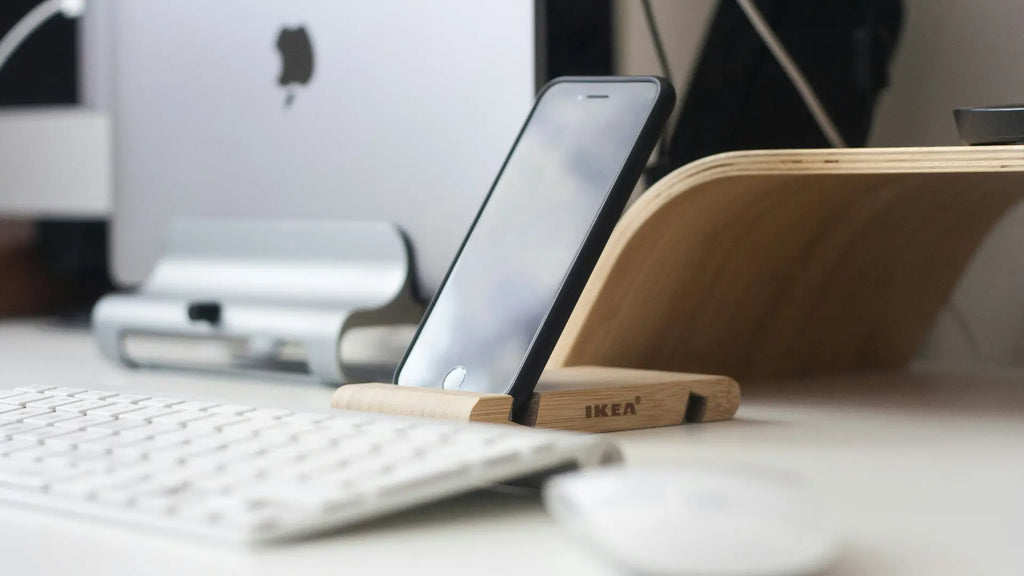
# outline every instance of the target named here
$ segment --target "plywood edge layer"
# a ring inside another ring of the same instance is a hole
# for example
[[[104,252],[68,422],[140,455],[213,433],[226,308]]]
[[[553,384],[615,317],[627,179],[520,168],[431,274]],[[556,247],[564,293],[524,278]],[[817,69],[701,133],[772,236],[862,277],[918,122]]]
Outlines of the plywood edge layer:
[[[445,420],[502,423],[509,422],[513,398],[506,395],[477,393],[402,386],[380,383],[347,384],[338,388],[332,397],[331,406],[338,409],[364,412],[423,417]]]

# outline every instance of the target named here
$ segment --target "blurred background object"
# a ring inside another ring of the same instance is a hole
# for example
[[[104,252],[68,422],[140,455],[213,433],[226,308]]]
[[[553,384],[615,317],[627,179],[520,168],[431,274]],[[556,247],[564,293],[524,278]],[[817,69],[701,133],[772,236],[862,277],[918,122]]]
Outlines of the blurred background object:
[[[13,50],[0,70],[0,180],[0,271],[0,315],[57,314],[81,317],[95,299],[112,288],[107,271],[106,217],[109,213],[109,151],[105,149],[109,144],[105,117],[77,108],[81,75],[78,60],[79,22],[54,12],[62,7],[61,2],[46,2],[48,10],[36,11],[30,24],[39,24],[34,30],[22,29],[24,38]],[[0,36],[6,34],[42,3],[37,0],[9,0],[0,5]]]
[[[36,8],[45,4],[37,0],[6,0],[0,8],[0,38],[6,37],[9,32],[16,32],[8,62],[0,69],[0,106],[70,104],[77,102],[78,79],[77,50],[78,31],[76,22],[69,18],[48,16],[49,11],[27,21],[28,28],[13,29]]]
[[[926,146],[959,144],[951,113],[954,107],[1019,101],[1024,91],[1024,78],[1016,70],[1024,55],[1024,44],[1019,42],[1019,3],[1015,0],[982,0],[967,3],[954,0],[826,0],[811,3],[794,0],[758,0],[754,2],[817,92],[848,144],[874,146]],[[650,4],[681,101],[677,111],[680,121],[665,149],[655,176],[690,160],[719,151],[757,147],[818,147],[828,145],[790,83],[734,0],[651,0]],[[19,255],[3,273],[2,283],[16,283],[39,300],[34,307],[15,306],[13,295],[0,297],[0,314],[27,311],[69,312],[86,310],[93,297],[111,288],[106,245],[110,203],[94,202],[95,209],[54,212],[13,210],[0,199],[0,251]],[[922,358],[960,363],[1024,363],[1024,262],[1018,251],[1024,239],[1024,207],[1010,213],[981,248],[921,351]],[[112,90],[110,2],[96,2],[80,21],[52,17],[26,42],[0,72],[0,105],[4,113],[42,106],[85,104],[88,108],[109,112]],[[537,86],[553,76],[575,74],[661,74],[642,0],[550,0],[536,2]],[[6,31],[39,1],[9,0],[0,5],[0,31]],[[84,202],[69,189],[68,206]]]
[[[35,242],[36,238],[34,226],[30,221],[0,220],[0,281],[0,316],[25,315],[44,313],[51,309],[55,300],[55,284],[47,275],[41,266]]]
[[[707,23],[699,56],[692,65],[676,125],[663,152],[661,174],[698,159],[720,152],[739,150],[865,146],[877,99],[888,84],[889,64],[902,26],[901,0],[871,0],[819,2],[805,2],[790,0],[761,0],[746,14],[737,1],[719,2]],[[821,127],[800,94],[772,51],[751,23],[760,17],[770,36],[765,39],[778,42],[810,88],[831,125]]]

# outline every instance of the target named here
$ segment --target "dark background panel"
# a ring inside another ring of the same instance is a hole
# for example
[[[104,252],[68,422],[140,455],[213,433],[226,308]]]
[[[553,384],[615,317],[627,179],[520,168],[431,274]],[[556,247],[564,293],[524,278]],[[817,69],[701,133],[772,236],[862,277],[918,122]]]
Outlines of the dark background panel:
[[[9,61],[0,71],[0,106],[62,104],[78,102],[78,76],[76,51],[77,39],[77,22],[58,16],[46,22],[16,50]],[[0,35],[4,34],[37,4],[39,0],[1,0],[0,5]]]

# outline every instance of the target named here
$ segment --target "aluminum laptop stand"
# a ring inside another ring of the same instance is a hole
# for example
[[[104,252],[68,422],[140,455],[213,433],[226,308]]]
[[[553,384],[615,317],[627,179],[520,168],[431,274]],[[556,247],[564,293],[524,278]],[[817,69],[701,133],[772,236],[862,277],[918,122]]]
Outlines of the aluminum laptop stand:
[[[417,324],[423,308],[413,299],[411,255],[404,235],[394,224],[380,222],[252,221],[179,221],[170,229],[164,254],[138,292],[107,295],[93,308],[93,328],[101,349],[109,359],[130,367],[166,367],[278,373],[299,369],[326,383],[340,384],[352,380],[339,354],[342,335],[354,327]],[[203,355],[178,357],[136,354],[128,344],[135,337],[227,345],[227,359],[211,362]]]

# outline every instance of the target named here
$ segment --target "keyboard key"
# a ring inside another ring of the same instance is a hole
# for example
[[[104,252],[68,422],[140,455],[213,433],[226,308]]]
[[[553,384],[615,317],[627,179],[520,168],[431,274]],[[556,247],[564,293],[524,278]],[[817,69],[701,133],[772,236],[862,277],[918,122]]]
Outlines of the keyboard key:
[[[216,405],[211,407],[206,410],[209,413],[235,416],[254,411],[255,409],[249,406],[225,404],[223,405]]]
[[[147,431],[155,430],[157,426],[161,429],[172,425],[177,431],[159,435],[154,438],[162,438],[171,436],[180,440],[184,443],[215,435],[217,431],[184,428],[180,426],[157,423],[151,423],[151,424],[141,427],[123,431],[120,434],[127,437],[137,436],[140,434],[144,434],[148,435]]]
[[[92,442],[82,443],[78,445],[78,450],[87,453],[106,455],[106,459],[110,466],[114,468],[122,471],[129,465],[137,464],[145,458],[134,452],[121,450],[125,447],[132,445],[135,441],[131,441],[119,438],[116,434]]]
[[[97,408],[89,412],[89,416],[97,416],[116,417],[129,412],[141,410],[145,408],[132,404],[115,402],[111,399],[112,403],[108,406]]]
[[[259,408],[246,413],[246,417],[257,419],[266,419],[273,420],[285,417],[293,414],[294,413],[288,410],[268,408]]]
[[[106,416],[89,414],[91,415],[81,416],[55,423],[54,427],[69,428],[83,430],[96,425],[114,421],[114,419]]]
[[[226,466],[224,470],[216,474],[195,480],[192,484],[199,489],[207,491],[212,493],[221,494],[234,488],[239,488],[252,483],[259,477],[258,471],[251,468],[240,469],[234,469],[230,466]]]
[[[284,426],[282,423],[271,420],[251,420],[247,418],[243,422],[222,427],[222,431],[226,433],[242,435],[242,434],[255,435],[271,430],[275,430]]]
[[[72,469],[81,476],[87,472],[93,474],[101,474],[110,471],[113,464],[107,454],[100,452],[81,451],[76,448],[66,450],[60,458],[50,457],[44,459],[44,463],[54,467],[59,467],[63,469]],[[56,443],[52,440],[46,444],[57,447]],[[53,440],[63,440],[69,436],[62,436]]]
[[[68,396],[51,396],[44,399],[25,403],[25,407],[30,408],[43,408],[52,410],[60,406],[80,402],[76,399]]]
[[[95,492],[97,488],[108,485],[102,473],[97,473],[74,478],[70,481],[63,482],[59,481],[49,483],[47,487],[49,491],[58,496],[82,499],[88,499]]]
[[[33,392],[23,392],[16,394],[5,397],[0,398],[0,404],[16,405],[23,406],[29,402],[40,401],[50,398],[47,395]]]
[[[86,414],[90,411],[111,405],[111,403],[105,401],[93,399],[85,399],[72,403],[63,405],[56,408],[56,410],[64,412],[74,412],[80,414]]]
[[[78,447],[79,444],[93,442],[112,435],[112,432],[99,430],[69,430],[69,434],[53,437],[46,440],[46,444],[66,449]]]
[[[135,471],[129,470],[104,473],[93,473],[81,477],[69,476],[53,478],[47,478],[47,484],[51,486],[53,491],[58,494],[88,498],[92,497],[102,490],[122,489],[135,483],[145,480],[146,476]],[[74,478],[73,482],[67,480],[67,477]]]
[[[158,397],[138,402],[139,406],[156,407],[165,408],[181,404],[186,401],[179,399]]]
[[[35,442],[33,446],[10,453],[8,457],[15,461],[32,462],[39,462],[46,458],[52,457],[57,454],[64,452],[62,449],[46,445],[41,445]],[[31,442],[31,440],[25,440],[23,441]]]
[[[22,420],[26,422],[48,426],[59,422],[77,417],[77,415],[73,413],[61,412],[47,412],[47,413],[29,417]]]
[[[134,497],[120,487],[98,487],[91,496],[91,499],[99,503],[116,507],[128,507],[134,504]]]
[[[147,423],[142,426],[126,429],[119,432],[122,436],[140,439],[152,438],[157,436],[170,434],[179,432],[183,429],[179,426],[170,424]]]
[[[144,439],[145,445],[149,447],[148,453],[152,453],[179,447],[187,443],[188,439],[176,434],[164,434]],[[129,432],[137,431],[138,429]]]
[[[441,482],[451,477],[465,474],[468,469],[466,462],[460,460],[456,461],[446,460],[434,460],[428,462],[414,461],[405,466],[394,469],[389,474],[383,475],[375,485],[377,490],[381,492],[398,492],[413,486],[419,487],[428,482]]]
[[[17,411],[24,409],[20,406],[14,405],[8,405],[0,404],[0,415],[9,412]]]
[[[37,442],[41,442],[47,439],[71,433],[72,431],[66,429],[50,427],[42,427],[13,433],[12,436],[15,439],[32,440]]]
[[[87,391],[76,394],[75,397],[79,399],[85,399],[102,400],[117,396],[117,393],[108,391],[89,390]]]
[[[220,495],[212,497],[205,502],[205,510],[216,520],[228,518],[235,518],[250,515],[254,513],[267,510],[267,503],[262,501],[238,496],[234,494],[228,495]]]
[[[162,416],[154,418],[151,421],[155,423],[172,424],[183,425],[200,419],[213,417],[212,415],[200,412],[190,411],[186,410],[184,411],[178,411]]]
[[[146,425],[145,421],[125,419],[119,419],[93,425],[88,427],[90,429],[103,430],[115,433],[135,428],[138,428]]]
[[[203,429],[218,429],[247,422],[248,420],[234,416],[219,414],[185,423],[189,427]],[[207,414],[212,414],[208,412]]]
[[[32,385],[20,386],[14,389],[14,391],[25,393],[26,392],[43,393],[50,390],[54,390],[56,386],[40,384]],[[5,393],[0,393],[1,398]],[[7,392],[12,392],[10,391],[4,391]]]
[[[139,459],[145,459],[154,462],[161,460],[163,453],[169,451],[177,449],[185,443],[178,441],[161,443],[151,438],[125,438],[127,442],[118,446],[115,451],[129,457],[136,457]]]
[[[42,408],[24,408],[15,406],[11,406],[15,409],[0,414],[0,423],[4,423],[19,422],[35,416],[41,416],[53,413],[50,410]]]
[[[18,451],[38,446],[38,442],[26,440],[5,439],[7,440],[0,440],[0,456],[5,456]]]
[[[5,389],[0,391],[0,399],[8,398],[29,392],[33,392],[31,390],[19,389]]]
[[[192,439],[188,442],[187,446],[189,450],[209,449],[218,450],[226,447],[231,443],[231,439],[225,438],[218,434],[210,434],[206,436]]]
[[[267,428],[247,425],[243,427],[236,428],[236,430],[248,430],[252,436],[258,435],[262,438],[271,439],[284,442],[292,442],[295,438],[294,429],[288,427],[283,425]],[[227,428],[224,430],[232,430],[232,428]]]
[[[170,496],[155,497],[143,497],[135,496],[135,500],[133,508],[147,514],[151,514],[157,517],[163,517],[172,515],[177,511],[179,504],[178,499]]]
[[[46,394],[55,395],[72,396],[86,392],[86,390],[77,388],[65,387],[58,387],[47,390]]]
[[[128,412],[120,416],[121,419],[138,420],[150,421],[157,417],[166,416],[179,412],[178,410],[161,407],[147,407],[139,410]]]
[[[210,402],[186,401],[175,406],[176,409],[194,411],[204,411],[218,406],[218,404]]]
[[[337,434],[328,434],[320,427],[313,424],[301,424],[287,423],[283,420],[279,420],[283,427],[283,431],[289,432],[293,438],[300,440],[310,438],[328,438],[335,437]],[[268,433],[275,429],[271,429],[266,431]]]
[[[107,399],[113,402],[129,404],[135,404],[149,399],[149,396],[138,394],[118,394]]]
[[[293,466],[302,459],[302,455],[296,451],[291,449],[279,449],[264,452],[259,454],[259,459],[255,458],[251,455],[246,455],[242,454],[239,459],[243,462],[255,462],[261,472],[271,475],[276,475],[285,474],[291,476],[291,471]],[[239,454],[239,452],[232,451],[233,454]]]
[[[5,438],[12,438],[16,435],[30,431],[44,428],[39,425],[20,422],[12,422],[0,426],[0,437]]]
[[[0,459],[0,487],[10,488],[34,491],[42,491],[54,475],[40,467],[29,464]]]
[[[183,463],[191,459],[196,459],[203,456],[211,455],[219,451],[219,447],[206,445],[193,445],[189,443],[171,451],[168,451],[167,456],[172,460],[176,462]]]
[[[291,425],[293,424],[314,426],[323,422],[330,420],[331,416],[322,414],[304,413],[296,413],[281,417],[279,420],[284,423]]]

